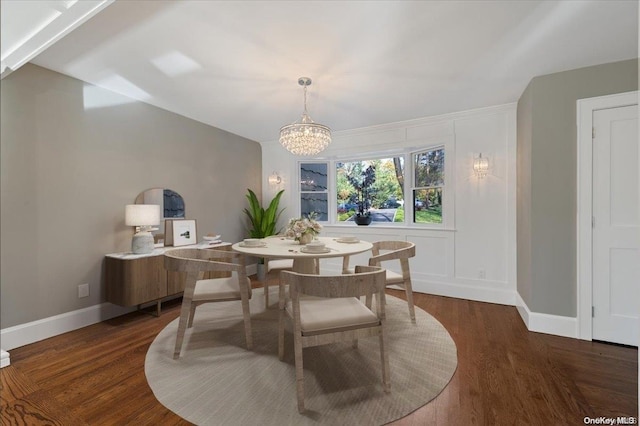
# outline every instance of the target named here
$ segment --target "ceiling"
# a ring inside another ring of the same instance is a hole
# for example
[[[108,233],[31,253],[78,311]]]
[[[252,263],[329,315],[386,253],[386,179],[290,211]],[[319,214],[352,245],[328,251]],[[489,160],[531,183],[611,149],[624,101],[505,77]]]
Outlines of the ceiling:
[[[313,78],[309,89],[308,106],[311,118],[337,131],[424,117],[517,101],[533,76],[638,57],[638,1],[227,1],[93,1],[98,5],[92,16],[33,58],[33,63],[260,142],[277,141],[279,128],[300,118],[303,107],[303,92],[297,81],[301,75]],[[6,3],[20,3],[14,0],[2,0],[3,43],[9,36],[5,28],[20,8],[5,8]],[[70,12],[85,2],[64,1],[30,1],[47,7],[64,2]]]

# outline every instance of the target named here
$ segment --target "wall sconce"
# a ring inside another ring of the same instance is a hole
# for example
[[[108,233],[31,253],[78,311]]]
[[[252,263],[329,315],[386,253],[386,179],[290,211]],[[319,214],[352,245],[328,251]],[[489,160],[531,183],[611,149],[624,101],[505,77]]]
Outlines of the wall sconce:
[[[126,205],[125,212],[125,224],[129,226],[136,226],[136,231],[132,239],[132,253],[139,254],[151,253],[154,248],[154,237],[150,231],[158,228],[151,228],[155,225],[159,225],[160,221],[160,205],[133,204],[135,205]]]
[[[478,157],[474,158],[473,167],[474,174],[479,178],[484,178],[488,173],[489,168],[489,164],[487,158],[483,158],[481,152]]]
[[[282,180],[278,173],[274,171],[268,178],[268,181],[270,185],[279,185],[282,181]]]

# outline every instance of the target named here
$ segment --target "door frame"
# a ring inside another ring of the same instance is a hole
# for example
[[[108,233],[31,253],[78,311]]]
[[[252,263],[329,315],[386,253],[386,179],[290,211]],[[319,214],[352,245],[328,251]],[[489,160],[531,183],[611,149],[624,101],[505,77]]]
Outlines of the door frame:
[[[577,241],[577,292],[577,307],[578,339],[592,340],[592,293],[593,287],[592,264],[593,255],[592,226],[593,208],[592,210],[593,192],[593,113],[598,110],[629,106],[638,104],[638,91],[617,94],[577,100]]]

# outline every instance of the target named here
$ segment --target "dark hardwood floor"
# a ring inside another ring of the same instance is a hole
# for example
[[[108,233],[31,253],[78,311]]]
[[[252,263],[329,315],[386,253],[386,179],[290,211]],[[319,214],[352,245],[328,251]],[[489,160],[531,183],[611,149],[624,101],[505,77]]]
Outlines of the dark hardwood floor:
[[[528,332],[514,307],[417,294],[415,303],[439,320],[451,334],[458,348],[458,368],[451,382],[435,400],[393,424],[398,425],[582,425],[584,417],[638,416],[638,349]],[[12,365],[0,370],[1,386],[1,425],[180,425],[188,423],[170,412],[156,400],[147,384],[144,372],[145,353],[158,332],[179,315],[179,300],[164,303],[162,315],[158,318],[139,312],[130,314],[10,351]],[[402,297],[402,292],[389,290],[390,294]]]

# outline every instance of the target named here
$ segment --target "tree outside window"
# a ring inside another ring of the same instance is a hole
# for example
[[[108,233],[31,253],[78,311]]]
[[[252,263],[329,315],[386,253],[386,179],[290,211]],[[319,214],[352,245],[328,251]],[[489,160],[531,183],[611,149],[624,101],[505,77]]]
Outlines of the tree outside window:
[[[413,154],[414,168],[414,184],[413,191],[414,213],[414,223],[442,223],[442,204],[444,185],[444,163],[445,158],[444,147],[440,147],[431,150],[419,153]]]
[[[365,160],[358,160],[347,162],[336,162],[336,188],[337,218],[338,222],[352,221],[354,216],[358,211],[361,194],[365,194],[364,208],[368,209],[373,221],[380,222],[404,222],[404,196],[403,192],[404,176],[404,157],[399,157]],[[364,191],[359,191],[352,183],[361,181],[363,176],[366,176],[367,170],[374,175],[373,183]]]

